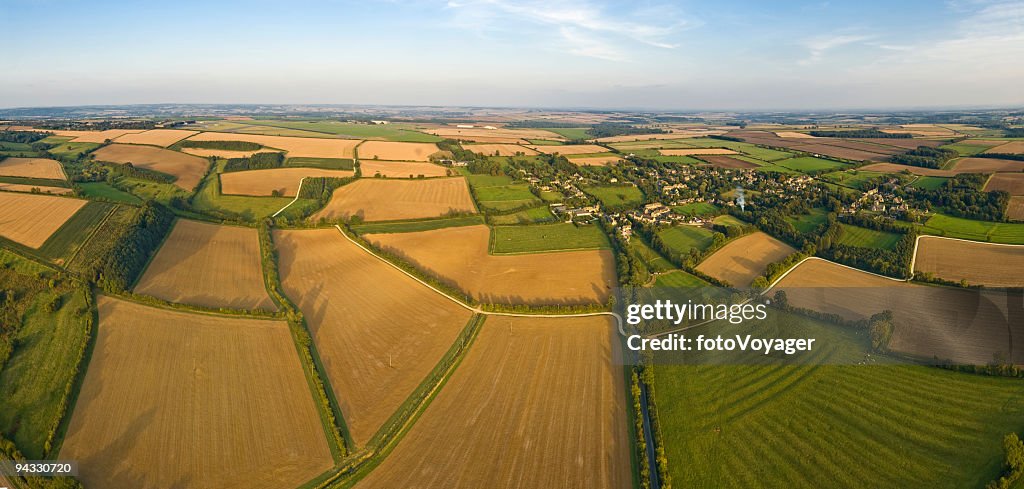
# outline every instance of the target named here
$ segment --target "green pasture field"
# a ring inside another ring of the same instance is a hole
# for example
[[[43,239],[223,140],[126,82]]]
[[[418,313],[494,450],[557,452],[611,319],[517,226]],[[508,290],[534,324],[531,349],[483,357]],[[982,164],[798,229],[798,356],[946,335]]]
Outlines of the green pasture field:
[[[665,245],[674,251],[684,255],[688,254],[690,250],[695,248],[702,251],[707,248],[712,244],[713,236],[712,232],[702,227],[681,225],[667,228],[657,233]]]
[[[838,244],[850,246],[890,250],[894,248],[902,236],[897,233],[878,231],[856,226],[845,224],[840,224],[843,232]]]
[[[543,205],[505,215],[495,215],[490,217],[490,222],[495,225],[533,224],[538,223],[552,222],[557,219],[551,212],[547,205]]]
[[[925,234],[951,237],[970,240],[1009,244],[1024,244],[1024,224],[1016,223],[1002,223],[982,221],[960,218],[937,213],[922,225],[918,225],[920,231]]]
[[[99,143],[79,142],[63,142],[47,151],[55,156],[62,157],[77,158],[83,154],[91,151],[101,146]]]
[[[799,364],[783,364],[770,356],[746,353],[727,364],[700,362],[692,354],[686,362],[675,353],[659,352],[655,362],[654,385],[670,474],[675,487],[899,488],[910,487],[950,488],[982,487],[1001,473],[1003,461],[1002,439],[1005,434],[1024,430],[1024,381],[960,373],[937,368],[904,364],[869,352],[866,333],[771,310],[768,320],[737,326],[715,323],[689,331],[687,335],[710,334],[728,337],[737,334],[773,338],[816,338],[815,347]]]
[[[971,156],[983,152],[992,146],[985,145],[971,144],[969,139],[964,141],[941,146],[942,149],[948,149],[956,151],[961,156]]]
[[[559,202],[564,200],[564,195],[557,191],[541,191],[540,194],[541,199],[545,202]]]
[[[449,218],[420,220],[398,221],[361,224],[351,226],[352,231],[358,234],[366,234],[401,233],[425,231],[445,228],[466,226],[484,224],[483,216],[475,215],[473,216],[468,216]]]
[[[603,231],[597,225],[584,225],[580,226],[570,223],[511,226],[492,226],[490,254],[514,254],[569,250],[592,249],[610,249],[610,243]]]
[[[646,268],[653,273],[667,272],[675,269],[675,266],[666,258],[652,248],[638,235],[634,235],[630,238],[629,245],[630,249],[640,258]]]
[[[65,401],[65,387],[74,377],[79,360],[78,354],[88,340],[85,329],[91,314],[87,301],[88,288],[63,285],[55,290],[42,283],[35,286],[40,289],[27,307],[22,324],[13,340],[15,345],[12,354],[0,371],[0,430],[15,442],[24,455],[32,459],[43,459],[47,436],[60,420],[61,406]],[[42,281],[52,276],[52,272],[11,254],[0,251],[0,261],[18,273],[27,273],[36,278],[27,280]],[[46,306],[59,297],[60,304],[56,310],[48,313]],[[72,407],[68,407],[63,416],[70,416]],[[17,284],[13,283],[7,286],[17,288]]]
[[[912,187],[930,190],[934,190],[943,186],[949,179],[944,177],[922,176],[914,181],[911,185]]]
[[[696,287],[706,287],[710,285],[700,278],[682,270],[676,270],[657,277],[654,286],[657,287],[679,288]]]
[[[581,188],[583,191],[591,195],[599,200],[606,206],[634,205],[643,202],[644,196],[638,187],[627,185],[610,185],[608,186],[594,186]]]
[[[475,191],[477,198],[482,202],[505,201],[540,201],[529,189],[529,184],[512,184],[508,185],[483,187],[477,187]]]
[[[717,217],[712,220],[713,224],[723,225],[729,227],[740,227],[745,226],[748,224],[742,220],[731,215],[726,214]]]
[[[148,180],[129,177],[120,177],[116,183],[119,187],[123,187],[128,192],[145,200],[151,199],[167,205],[171,198],[178,196],[187,198],[189,194],[172,183],[164,183]]]
[[[559,140],[537,139],[527,139],[528,142],[535,145],[564,145],[564,142]]]
[[[468,174],[466,177],[468,183],[474,188],[500,186],[512,184],[513,180],[511,177],[501,175],[497,176],[480,174]]]
[[[767,164],[762,166],[754,169],[759,172],[774,173],[779,173],[789,175],[799,175],[801,172],[785,167],[774,164]]]
[[[796,216],[787,216],[786,220],[792,224],[800,232],[806,234],[812,232],[827,221],[827,210],[823,208],[812,208],[809,214],[804,214]]]
[[[673,211],[679,214],[690,216],[701,216],[714,215],[721,210],[713,204],[705,202],[694,202],[678,206],[672,206]]]
[[[823,180],[858,190],[866,190],[863,186],[868,180],[885,175],[892,175],[887,173],[859,170],[848,170],[829,173],[820,176]]]
[[[103,199],[114,202],[118,202],[130,204],[138,204],[142,201],[136,196],[113,187],[105,182],[82,182],[77,185],[81,191],[81,195],[86,198],[92,198]]]
[[[841,168],[847,166],[840,162],[821,158],[809,157],[797,157],[775,162],[774,165],[780,166],[802,172]]]
[[[289,167],[308,167],[328,169],[347,170],[354,170],[354,160],[350,159],[332,158],[294,157],[296,158],[289,158],[285,161],[284,166]]]
[[[330,135],[346,136],[355,139],[378,139],[407,142],[440,142],[443,138],[417,131],[413,125],[398,123],[383,125],[349,123],[337,121],[319,120],[307,121],[257,120],[245,121],[246,124],[278,127],[283,128],[323,133]]]

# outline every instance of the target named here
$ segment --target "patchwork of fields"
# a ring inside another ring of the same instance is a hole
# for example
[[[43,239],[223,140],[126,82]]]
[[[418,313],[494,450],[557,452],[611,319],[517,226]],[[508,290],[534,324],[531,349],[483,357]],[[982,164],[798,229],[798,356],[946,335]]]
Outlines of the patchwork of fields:
[[[101,148],[93,152],[97,161],[101,161],[120,164],[131,164],[136,167],[161,172],[176,177],[174,184],[184,190],[191,191],[197,186],[210,165],[209,161],[203,158],[151,146],[118,144],[113,144]]]

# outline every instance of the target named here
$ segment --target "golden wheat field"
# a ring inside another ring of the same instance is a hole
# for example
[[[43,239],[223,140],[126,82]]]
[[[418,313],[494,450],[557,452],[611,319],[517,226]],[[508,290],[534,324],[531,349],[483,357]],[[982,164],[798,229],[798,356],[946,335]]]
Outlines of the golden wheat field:
[[[518,154],[529,155],[535,155],[539,153],[536,150],[523,146],[515,144],[463,144],[463,149],[480,154],[491,156],[495,155],[502,156],[514,156]]]
[[[1024,327],[1009,325],[1002,309],[1005,305],[1006,297],[981,295],[976,291],[919,285],[888,279],[819,259],[808,259],[792,270],[770,291],[784,290],[791,305],[839,315],[850,320],[866,319],[871,315],[888,310],[893,312],[895,327],[889,347],[893,350],[929,360],[936,358],[961,363],[985,365],[997,355],[1018,363],[1024,362],[1024,348],[1011,349],[1011,344],[1024,342]]]
[[[60,195],[64,195],[73,193],[73,189],[65,187],[43,186],[27,184],[13,184],[0,182],[0,191],[33,193],[37,192],[45,194]]]
[[[400,142],[382,141],[365,141],[357,147],[358,157],[362,160],[375,159],[380,160],[403,161],[428,161],[430,155],[438,152],[439,148],[433,143]]]
[[[814,138],[815,136],[810,135],[810,134],[792,131],[778,131],[780,132],[775,132],[776,136],[783,138]]]
[[[219,175],[221,186],[221,193],[230,195],[271,196],[275,190],[280,193],[277,195],[292,197],[297,194],[300,182],[303,177],[324,177],[343,178],[353,176],[354,172],[349,170],[332,170],[298,167],[290,167],[288,168],[278,168],[240,171],[223,173]]]
[[[71,142],[80,142],[103,143],[108,140],[113,140],[126,134],[143,132],[145,130],[139,129],[109,129],[111,130],[96,131],[60,130],[46,130],[58,136],[72,137]]]
[[[96,150],[92,153],[97,161],[123,164],[130,163],[136,167],[157,171],[177,177],[174,184],[187,191],[193,190],[198,184],[210,166],[210,162],[206,159],[178,152],[152,146],[140,145],[112,144]]]
[[[355,246],[333,228],[310,230],[276,230],[273,236],[279,255],[280,274],[285,293],[302,310],[343,413],[346,425],[357,445],[363,446],[430,372],[469,321],[472,313]]]
[[[490,230],[488,226],[478,225],[408,233],[380,234],[369,234],[364,237],[376,246],[404,257],[420,269],[445,281],[483,302],[510,304],[526,303],[539,304],[605,303],[615,282],[615,271],[611,252],[607,250],[595,250],[509,255],[489,255]]]
[[[576,165],[591,166],[607,166],[624,161],[624,157],[617,155],[613,156],[583,157],[568,157],[569,161]]]
[[[38,249],[56,231],[88,202],[84,200],[26,193],[0,192],[0,236],[29,247]]]
[[[364,178],[339,188],[334,191],[330,200],[323,209],[312,216],[314,221],[324,218],[331,220],[359,215],[366,221],[379,221],[436,217],[455,212],[460,213],[477,212],[464,178],[436,178],[420,180],[407,180]]]
[[[65,180],[67,178],[60,163],[55,160],[47,158],[24,158],[10,157],[0,161],[0,176]]]
[[[379,174],[384,177],[393,178],[416,178],[421,175],[425,177],[437,177],[446,176],[450,173],[446,167],[432,163],[403,161],[360,160],[360,169],[363,177],[373,177]]]
[[[245,158],[250,157],[254,154],[268,152],[280,152],[274,149],[262,148],[258,150],[250,151],[211,149],[186,147],[181,149],[182,152],[193,155],[206,158],[211,157],[226,158]]]
[[[362,140],[323,138],[278,136],[253,134],[203,132],[187,139],[197,141],[246,141],[281,150],[287,152],[287,157],[336,158],[353,158],[355,148]]]
[[[383,463],[355,486],[360,489],[410,487],[480,488],[491,487],[545,488],[549,487],[632,488],[630,453],[622,370],[619,364],[614,321],[607,317],[551,318],[516,318],[492,316],[487,319],[466,357],[415,425]]]
[[[79,478],[86,487],[135,488],[204,487],[265,488],[296,487],[332,467],[333,462],[321,420],[286,322],[187,313],[145,306],[100,295],[97,300],[99,323],[92,355],[59,456],[79,462]]]
[[[116,138],[115,143],[151,145],[166,147],[197,133],[197,131],[182,130],[176,129],[155,129],[136,133],[129,133]]]
[[[749,287],[757,277],[763,275],[768,264],[782,259],[797,251],[788,245],[762,232],[755,232],[732,241],[717,251],[698,265],[697,270],[736,287]]]
[[[588,144],[582,144],[580,145],[537,145],[529,146],[530,148],[542,153],[549,154],[572,155],[610,152],[611,150],[603,146]]]
[[[277,310],[269,296],[264,283],[258,234],[255,228],[220,225],[183,219],[179,219],[135,287],[134,293],[149,295],[173,302],[178,302],[216,308]]]
[[[1024,246],[994,244],[959,240],[928,236],[920,236],[915,262],[915,271],[927,273],[939,278],[954,281],[966,280],[968,283],[996,287],[1024,287]]]

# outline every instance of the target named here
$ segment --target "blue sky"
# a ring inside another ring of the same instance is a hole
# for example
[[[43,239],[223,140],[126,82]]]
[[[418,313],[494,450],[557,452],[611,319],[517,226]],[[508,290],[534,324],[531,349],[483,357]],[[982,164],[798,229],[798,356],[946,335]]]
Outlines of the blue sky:
[[[819,1],[615,2],[595,0],[287,1],[193,2],[2,0],[0,4],[0,42],[4,47],[4,74],[0,78],[0,107],[175,102],[204,103],[327,103],[689,109],[816,109],[1024,105],[1024,1]]]

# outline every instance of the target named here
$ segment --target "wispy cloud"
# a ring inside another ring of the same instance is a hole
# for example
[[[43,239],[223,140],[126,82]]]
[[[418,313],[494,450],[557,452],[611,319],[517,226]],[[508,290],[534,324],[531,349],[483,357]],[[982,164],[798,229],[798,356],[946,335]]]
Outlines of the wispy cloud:
[[[845,46],[871,40],[874,36],[858,34],[841,34],[812,38],[804,41],[803,44],[809,53],[807,57],[797,62],[802,65],[808,65],[816,63],[822,60],[828,51]]]
[[[683,17],[674,7],[669,6],[634,9],[625,15],[609,13],[600,5],[584,0],[536,1],[484,0],[451,0],[446,5],[471,19],[479,30],[479,22],[497,23],[524,22],[537,26],[552,28],[552,32],[557,34],[566,51],[576,55],[618,61],[628,58],[618,41],[624,40],[661,49],[676,49],[679,43],[673,41],[673,35],[682,30],[696,26],[697,22]]]

